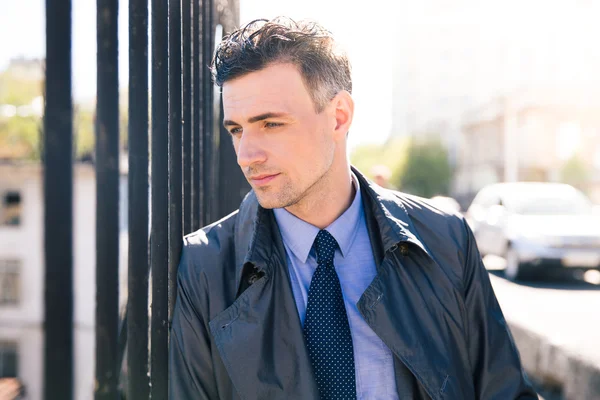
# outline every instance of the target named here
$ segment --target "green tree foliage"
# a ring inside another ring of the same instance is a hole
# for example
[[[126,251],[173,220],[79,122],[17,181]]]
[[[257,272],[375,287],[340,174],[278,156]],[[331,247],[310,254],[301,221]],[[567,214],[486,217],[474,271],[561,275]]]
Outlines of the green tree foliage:
[[[75,143],[76,157],[80,159],[93,157],[95,149],[95,111],[88,108],[77,107],[74,112],[74,130],[76,139]],[[126,107],[121,107],[119,114],[119,140],[121,149],[127,149],[128,141],[128,115]]]
[[[10,118],[0,119],[0,159],[12,159],[35,160],[39,160],[40,156],[40,120],[36,117],[25,117],[15,116]]]
[[[0,159],[39,160],[41,151],[40,143],[41,119],[34,115],[24,115],[17,112],[12,116],[0,116]],[[5,70],[0,72],[0,105],[8,105],[16,108],[31,105],[34,99],[41,97],[43,93],[43,83],[40,77],[42,73],[42,66],[40,62],[35,60],[29,61],[17,60]]]
[[[423,143],[419,143],[412,141],[408,147],[407,154],[407,159],[402,174],[397,175],[397,180],[392,180],[392,182],[403,191],[420,196],[429,198],[438,195],[446,195],[449,193],[452,176],[452,170],[449,163],[447,150],[442,144],[437,141],[431,141]]]
[[[562,182],[567,183],[571,185],[580,189],[584,189],[590,178],[590,168],[578,155],[574,155],[564,163],[560,171],[560,178]]]
[[[40,160],[42,139],[43,122],[41,117],[33,115],[29,116],[22,116],[18,112],[13,116],[0,116],[0,159],[13,159]],[[0,72],[0,106],[6,105],[18,107],[31,105],[34,100],[43,96],[43,62],[39,60],[19,60],[12,61],[6,70]],[[95,113],[93,103],[86,106],[75,104],[73,110],[74,155],[76,159],[92,159],[95,147]],[[123,90],[120,97],[120,116],[119,123],[121,148],[127,148],[127,138],[128,116],[126,105],[127,101],[127,90]]]
[[[119,140],[121,149],[128,149],[128,110],[126,106],[121,106],[119,113],[119,130],[120,128],[119,136]]]
[[[92,158],[93,156],[95,145],[94,110],[77,107],[74,110],[74,128],[75,142],[75,156],[77,159],[88,158]]]
[[[76,159],[88,159],[94,157],[95,145],[95,114],[94,110],[87,108],[77,107],[74,112],[75,151]],[[121,149],[127,149],[128,141],[128,115],[126,107],[121,107],[119,114],[119,140]]]
[[[17,159],[39,161],[41,154],[42,138],[41,134],[43,125],[42,119],[36,116],[21,117],[17,115],[12,117],[0,118],[0,159]],[[76,159],[91,159],[95,150],[95,121],[94,110],[75,106],[73,126],[74,134],[74,155]],[[120,121],[120,138],[121,148],[127,148],[127,135],[128,121],[126,112],[121,112]]]
[[[350,160],[353,165],[366,175],[371,178],[370,172],[373,166],[378,165],[384,165],[389,168],[392,173],[391,182],[395,182],[402,173],[406,159],[408,140],[405,138],[394,138],[383,144],[368,144],[359,146],[354,149],[350,156]]]
[[[0,72],[0,104],[8,104],[16,106],[21,106],[30,104],[34,98],[42,95],[43,91],[43,85],[42,81],[34,78],[21,75],[16,73],[10,69]]]

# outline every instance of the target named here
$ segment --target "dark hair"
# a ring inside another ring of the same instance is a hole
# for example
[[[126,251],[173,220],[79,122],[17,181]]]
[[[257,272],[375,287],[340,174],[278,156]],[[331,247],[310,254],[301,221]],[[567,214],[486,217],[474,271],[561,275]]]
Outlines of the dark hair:
[[[272,20],[261,19],[253,21],[225,36],[217,48],[211,67],[215,83],[221,87],[226,82],[251,72],[258,71],[274,63],[291,63],[298,67],[305,85],[313,100],[316,109],[319,113],[331,99],[342,90],[352,91],[351,69],[348,57],[335,41],[331,33],[315,22],[306,21],[296,22],[288,18],[279,17]]]

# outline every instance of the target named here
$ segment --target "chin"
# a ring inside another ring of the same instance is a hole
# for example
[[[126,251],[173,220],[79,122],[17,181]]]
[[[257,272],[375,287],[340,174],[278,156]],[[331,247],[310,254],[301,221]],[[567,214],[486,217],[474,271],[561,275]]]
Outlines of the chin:
[[[260,190],[255,190],[255,193],[260,206],[266,209],[284,208],[294,204],[294,201],[281,196],[280,194],[270,193],[261,193]]]
[[[280,208],[285,207],[285,203],[283,203],[277,199],[267,195],[267,196],[259,194],[260,193],[255,192],[256,194],[257,199],[261,207],[268,209]]]

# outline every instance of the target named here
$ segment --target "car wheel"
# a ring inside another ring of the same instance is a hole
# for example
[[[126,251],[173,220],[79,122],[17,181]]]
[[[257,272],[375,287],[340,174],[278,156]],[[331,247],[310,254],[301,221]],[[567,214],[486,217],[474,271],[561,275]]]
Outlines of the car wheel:
[[[509,246],[506,252],[505,259],[506,257],[506,267],[504,273],[505,276],[508,280],[513,281],[526,280],[533,279],[533,276],[529,268],[527,268],[527,265],[521,262],[518,254],[515,249]]]

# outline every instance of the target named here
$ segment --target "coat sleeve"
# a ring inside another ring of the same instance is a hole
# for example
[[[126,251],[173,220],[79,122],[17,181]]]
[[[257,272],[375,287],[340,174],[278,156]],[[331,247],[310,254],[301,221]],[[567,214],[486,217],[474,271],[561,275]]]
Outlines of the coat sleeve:
[[[463,220],[467,238],[465,254],[464,294],[468,320],[469,359],[471,364],[475,390],[478,398],[482,400],[539,399],[521,364],[519,353],[493,290],[488,273],[484,266],[472,232],[467,223]]]
[[[171,327],[169,355],[169,375],[170,379],[169,392],[169,399],[173,400],[190,399],[209,399],[213,400],[219,398],[215,381],[210,338],[206,313],[203,313],[202,299],[206,297],[206,290],[202,289],[203,276],[195,266],[195,262],[190,255],[191,251],[188,244],[184,243],[177,278],[177,297]]]

